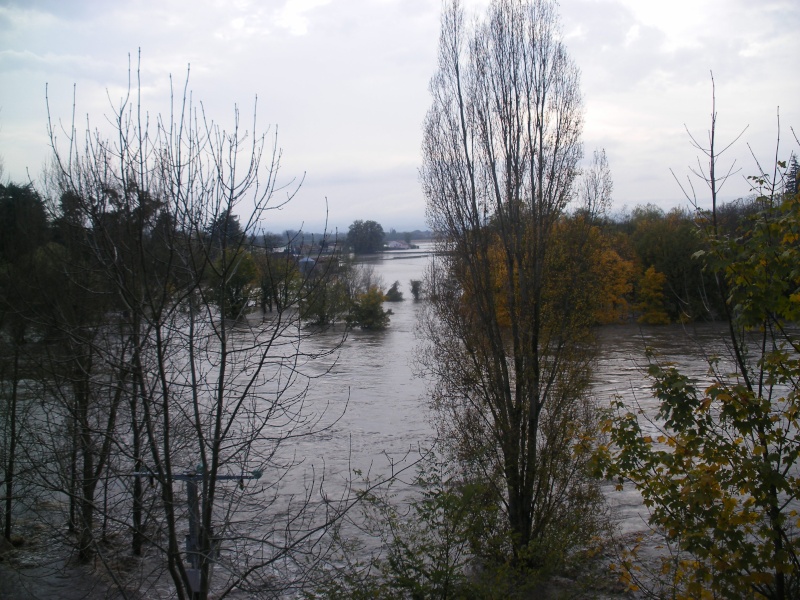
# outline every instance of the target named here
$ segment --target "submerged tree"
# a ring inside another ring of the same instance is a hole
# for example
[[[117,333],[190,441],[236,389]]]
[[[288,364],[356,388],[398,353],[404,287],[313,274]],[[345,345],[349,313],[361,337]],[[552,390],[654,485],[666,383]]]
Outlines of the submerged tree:
[[[258,270],[255,262],[251,254],[239,246],[237,250],[225,250],[211,266],[212,289],[217,296],[217,302],[222,312],[222,317],[226,319],[239,320],[245,317],[245,312],[249,304],[255,297],[256,285],[258,281]]]
[[[403,294],[399,289],[400,281],[395,281],[389,288],[386,293],[386,301],[393,302],[398,302],[403,300]]]
[[[557,7],[551,0],[501,0],[492,2],[485,17],[472,28],[467,27],[458,1],[448,5],[442,18],[438,70],[431,83],[433,102],[425,121],[422,178],[430,224],[440,238],[439,251],[426,285],[431,306],[424,332],[429,345],[422,364],[435,376],[434,405],[443,415],[441,430],[454,444],[454,453],[478,477],[493,486],[493,499],[505,513],[511,551],[517,563],[540,566],[560,560],[595,534],[603,501],[585,469],[595,418],[587,397],[592,349],[588,328],[593,314],[583,248],[588,224],[607,198],[607,164],[598,184],[584,186],[598,195],[586,194],[586,217],[571,225],[562,223],[581,160],[582,105],[578,71],[560,40]]]
[[[413,279],[409,282],[412,295],[415,301],[419,301],[422,293],[422,281]]]
[[[34,325],[31,319],[34,305],[39,302],[37,291],[31,283],[31,276],[37,269],[37,250],[48,241],[49,231],[43,198],[30,186],[9,185],[0,184],[0,470],[4,492],[4,499],[0,512],[3,516],[3,536],[11,541],[14,509],[17,499],[23,497],[21,490],[15,487],[15,479],[19,471],[25,409],[20,399],[25,380],[30,378],[29,369],[25,369],[25,347]]]
[[[105,516],[132,534],[133,554],[154,553],[161,559],[178,598],[204,598],[238,589],[253,595],[273,595],[299,582],[321,534],[336,516],[337,503],[327,496],[314,500],[320,481],[288,494],[281,487],[287,472],[300,461],[286,444],[324,428],[325,410],[307,414],[304,403],[309,377],[303,367],[334,348],[306,352],[300,344],[310,333],[301,326],[297,294],[285,290],[313,289],[314,281],[292,269],[271,269],[270,287],[278,291],[271,313],[245,314],[257,281],[257,267],[244,246],[271,211],[291,200],[296,188],[278,183],[279,152],[276,140],[259,131],[254,111],[251,131],[244,131],[237,110],[230,132],[208,119],[185,92],[168,116],[149,119],[134,92],[113,110],[114,142],[93,131],[66,130],[67,148],[59,145],[54,125],[50,131],[56,161],[55,178],[62,201],[58,214],[70,221],[81,256],[92,268],[84,268],[66,253],[60,273],[89,296],[103,300],[86,346],[86,327],[60,326],[65,343],[87,348],[94,372],[75,362],[81,355],[63,357],[84,379],[88,415],[78,423],[89,447],[101,447],[117,492],[106,504]],[[84,504],[98,510],[94,489],[101,467],[95,460],[77,478]],[[104,552],[90,513],[80,522],[84,552]],[[63,406],[73,406],[77,391],[61,385]],[[58,415],[53,415],[53,450],[58,453]],[[190,541],[184,555],[184,536],[188,527]],[[211,566],[218,565],[212,583]]]
[[[294,302],[297,296],[297,288],[302,279],[295,257],[286,252],[276,253],[266,249],[263,251],[255,252],[253,257],[256,263],[258,273],[259,295],[259,302],[262,313],[271,312],[275,309],[280,311]]]
[[[363,329],[374,330],[384,330],[389,324],[392,311],[383,309],[383,304],[386,298],[379,286],[373,285],[362,292],[358,292],[351,304],[347,319],[349,325]]]

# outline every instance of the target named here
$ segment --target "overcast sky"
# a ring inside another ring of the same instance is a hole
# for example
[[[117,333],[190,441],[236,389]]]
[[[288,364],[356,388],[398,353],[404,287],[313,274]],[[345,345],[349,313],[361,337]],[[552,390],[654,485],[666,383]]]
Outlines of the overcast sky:
[[[141,48],[144,104],[151,114],[168,112],[169,75],[182,82],[191,64],[190,88],[212,118],[229,128],[235,105],[250,116],[257,96],[260,125],[278,127],[278,143],[283,151],[283,181],[306,178],[292,205],[270,215],[266,229],[321,231],[327,198],[330,227],[345,231],[353,219],[372,219],[397,230],[425,228],[425,206],[418,179],[423,118],[429,105],[428,82],[435,70],[441,3],[435,0],[0,0],[0,149],[6,181],[36,181],[49,154],[46,130],[45,85],[54,117],[69,122],[75,85],[78,117],[100,127],[125,92],[129,61]],[[748,193],[744,176],[756,172],[750,148],[765,165],[774,157],[780,107],[781,159],[798,150],[790,125],[800,134],[800,77],[798,73],[800,3],[796,0],[562,0],[562,29],[569,50],[581,70],[585,109],[584,141],[587,157],[594,148],[606,148],[614,180],[614,208],[650,202],[668,208],[686,203],[669,169],[684,177],[696,159],[684,126],[705,141],[711,114],[710,70],[716,79],[719,139],[730,140],[749,124],[749,129],[728,155],[743,171],[721,191],[728,198]],[[470,0],[467,8],[480,11],[489,0]]]

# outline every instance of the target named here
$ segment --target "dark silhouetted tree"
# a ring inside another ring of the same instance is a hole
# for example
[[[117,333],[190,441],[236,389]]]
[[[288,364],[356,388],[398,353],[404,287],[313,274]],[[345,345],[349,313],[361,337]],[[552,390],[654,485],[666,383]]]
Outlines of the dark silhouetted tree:
[[[346,240],[349,247],[357,254],[364,254],[377,252],[382,248],[384,237],[384,232],[382,227],[379,223],[369,220],[365,221],[357,220],[350,225]]]

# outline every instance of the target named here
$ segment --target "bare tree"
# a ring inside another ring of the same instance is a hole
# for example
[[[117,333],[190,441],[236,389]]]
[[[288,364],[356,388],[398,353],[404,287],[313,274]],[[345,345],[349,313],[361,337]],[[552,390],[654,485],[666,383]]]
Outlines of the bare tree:
[[[484,18],[468,26],[458,1],[447,5],[442,18],[438,71],[431,81],[432,104],[425,122],[421,177],[426,197],[429,223],[439,236],[439,253],[428,280],[431,313],[423,331],[429,347],[422,364],[435,376],[434,405],[442,413],[440,432],[453,442],[454,454],[493,487],[494,498],[506,515],[513,557],[526,563],[537,562],[536,547],[550,554],[584,544],[596,529],[601,497],[586,471],[588,453],[582,444],[592,436],[595,420],[588,393],[591,356],[589,294],[582,266],[582,233],[562,224],[581,160],[582,103],[578,71],[561,41],[556,3],[549,0],[497,0],[490,5]],[[602,164],[589,192],[596,206],[611,188]]]
[[[254,110],[252,129],[245,131],[237,109],[232,132],[212,122],[185,89],[166,116],[153,119],[143,111],[135,84],[111,117],[117,139],[109,140],[89,128],[82,137],[73,127],[65,131],[68,145],[60,146],[56,126],[50,126],[61,199],[60,215],[71,214],[82,226],[84,247],[105,287],[96,291],[114,299],[104,313],[104,335],[89,347],[103,369],[102,383],[119,394],[118,403],[105,405],[121,413],[112,426],[87,432],[92,444],[110,445],[119,489],[125,490],[108,510],[114,522],[131,532],[133,555],[153,556],[164,564],[178,598],[206,598],[212,589],[211,566],[217,565],[213,591],[220,598],[237,588],[265,597],[302,580],[303,568],[325,528],[337,517],[337,503],[322,494],[321,481],[314,478],[288,493],[282,484],[299,461],[290,448],[294,440],[317,433],[336,418],[323,407],[306,407],[306,391],[313,376],[307,365],[336,347],[306,353],[302,342],[308,335],[297,310],[302,294],[293,295],[269,313],[248,314],[249,296],[238,298],[235,310],[224,287],[241,275],[242,257],[249,255],[248,241],[261,228],[270,211],[290,201],[298,185],[278,183],[281,154],[275,137],[259,132]],[[93,536],[94,522],[85,516],[82,525],[95,551],[102,552]],[[310,280],[298,287],[312,290]],[[346,489],[338,500],[347,504]],[[182,541],[187,536],[185,557]]]
[[[0,279],[0,400],[0,471],[5,494],[3,505],[3,536],[11,541],[15,499],[24,496],[20,489],[15,489],[15,479],[21,470],[19,449],[22,443],[24,424],[30,409],[20,400],[31,374],[27,366],[25,347],[31,334],[31,303],[35,303],[35,288],[29,284],[29,274],[35,269],[35,254],[38,247],[46,241],[48,232],[45,209],[41,196],[30,186],[4,185],[0,183]]]

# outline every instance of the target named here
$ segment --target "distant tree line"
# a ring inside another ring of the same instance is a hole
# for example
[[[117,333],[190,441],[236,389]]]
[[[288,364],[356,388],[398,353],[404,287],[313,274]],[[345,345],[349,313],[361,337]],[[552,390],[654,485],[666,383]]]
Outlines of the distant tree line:
[[[612,218],[606,218],[599,227],[603,241],[598,257],[606,278],[602,292],[603,303],[596,316],[597,322],[602,324],[634,320],[643,324],[659,324],[722,319],[724,315],[723,304],[713,273],[709,272],[696,255],[707,247],[707,242],[702,233],[708,219],[703,213],[680,207],[665,211],[656,205],[646,204]],[[747,218],[761,209],[761,203],[754,196],[718,206],[718,223],[721,231],[732,232],[745,223]]]

